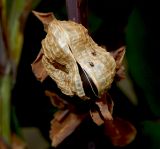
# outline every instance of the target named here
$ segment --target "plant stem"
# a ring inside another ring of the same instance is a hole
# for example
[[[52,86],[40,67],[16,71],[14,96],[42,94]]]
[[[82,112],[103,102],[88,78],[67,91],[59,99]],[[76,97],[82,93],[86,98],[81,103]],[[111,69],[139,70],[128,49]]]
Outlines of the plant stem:
[[[87,20],[88,12],[87,13],[88,7],[87,8],[88,1],[86,0],[66,0],[67,14],[68,12],[68,19],[74,21],[78,23],[80,23],[86,27],[88,26]]]
[[[8,68],[7,72],[1,77],[0,82],[1,80],[0,85],[0,135],[4,140],[7,144],[10,144],[10,136],[11,138],[10,133],[10,103],[11,89],[11,85],[12,87],[11,82],[12,82],[10,73],[8,72],[10,72],[10,68]]]
[[[6,27],[7,29],[6,22],[6,12],[5,5],[6,1],[0,1],[1,8],[0,13],[0,136],[4,141],[5,143],[10,144],[10,106],[11,87],[11,81],[10,68],[11,70],[10,64],[8,61],[8,52],[7,36]]]

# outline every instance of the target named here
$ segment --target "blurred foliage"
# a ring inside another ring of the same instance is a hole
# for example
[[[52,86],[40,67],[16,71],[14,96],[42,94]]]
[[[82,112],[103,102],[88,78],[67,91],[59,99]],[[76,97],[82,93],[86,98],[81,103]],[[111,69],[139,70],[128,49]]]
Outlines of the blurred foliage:
[[[20,59],[23,42],[23,31],[25,24],[25,22],[29,13],[40,1],[38,0],[34,1],[33,6],[32,4],[33,0],[24,1],[26,0],[13,0],[15,1],[7,0],[0,0],[0,38],[1,42],[0,51],[1,56],[0,57],[1,58],[0,65],[0,136],[4,139],[6,143],[10,144],[11,138],[11,131],[12,131],[10,127],[11,123],[10,124],[11,116],[10,118],[11,109],[11,93],[14,85],[17,69],[19,63],[19,59]]]
[[[126,54],[129,70],[128,70],[130,75],[138,98],[139,116],[140,121],[142,121],[141,129],[144,140],[142,141],[146,141],[146,148],[153,149],[160,148],[159,138],[160,134],[160,124],[159,120],[160,112],[160,90],[159,83],[160,83],[158,65],[159,67],[158,56],[159,44],[157,41],[160,39],[156,35],[159,30],[157,17],[159,16],[156,10],[151,11],[153,12],[148,11],[150,8],[154,9],[154,5],[143,7],[139,4],[132,12],[128,20],[128,23],[126,31],[126,38],[127,50]]]
[[[39,0],[34,1],[32,0],[27,0],[29,1],[23,0],[14,0],[16,1],[10,3],[12,3],[9,13],[8,11],[8,24],[9,39],[11,51],[11,56],[13,61],[16,65],[18,64],[21,53],[23,41],[23,31],[25,24],[26,18],[27,20],[28,15],[33,8],[41,1]],[[9,2],[8,3],[9,5]]]
[[[160,136],[160,122],[158,121],[145,121],[140,125],[142,125],[143,137],[144,137],[146,142],[148,142],[145,144],[149,146],[147,147],[151,149],[156,149],[160,148],[160,144],[159,140]]]
[[[0,135],[2,135],[2,137],[3,137],[5,141],[9,143],[10,141],[10,132],[11,134],[10,129],[10,103],[9,101],[11,93],[10,94],[11,88],[11,78],[9,74],[8,74],[4,76],[2,80],[1,78],[0,89],[0,105],[1,103],[0,108]]]
[[[154,36],[154,30],[152,31],[147,25],[153,20],[144,20],[144,17],[142,16],[141,9],[136,8],[134,10],[129,18],[129,22],[127,28],[126,34],[127,50],[127,59],[129,67],[129,72],[132,78],[135,82],[137,86],[141,89],[141,93],[144,97],[145,98],[144,102],[145,106],[147,102],[150,109],[156,117],[160,115],[160,107],[159,109],[160,104],[159,97],[160,97],[158,89],[159,91],[159,86],[160,80],[158,77],[158,73],[155,69],[155,66],[158,64],[153,62],[156,60],[155,54],[158,47],[156,47],[157,42],[153,42]]]

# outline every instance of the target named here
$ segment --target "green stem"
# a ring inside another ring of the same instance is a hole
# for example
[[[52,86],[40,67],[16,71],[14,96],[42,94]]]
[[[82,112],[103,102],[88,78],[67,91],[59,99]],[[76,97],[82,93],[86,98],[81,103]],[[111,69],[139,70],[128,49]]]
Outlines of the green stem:
[[[7,144],[10,144],[10,136],[11,138],[10,133],[11,133],[10,126],[10,103],[11,89],[11,85],[12,81],[11,76],[9,72],[9,70],[6,74],[1,77],[0,82],[1,80],[0,85],[0,135],[4,140]]]

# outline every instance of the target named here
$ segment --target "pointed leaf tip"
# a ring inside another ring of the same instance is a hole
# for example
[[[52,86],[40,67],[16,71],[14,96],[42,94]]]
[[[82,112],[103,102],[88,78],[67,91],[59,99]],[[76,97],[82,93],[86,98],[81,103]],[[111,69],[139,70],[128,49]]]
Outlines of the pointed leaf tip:
[[[120,68],[125,54],[126,48],[127,47],[123,46],[121,47],[115,51],[113,52],[111,52],[111,54],[114,58],[116,62],[117,66],[117,70],[118,69]]]
[[[55,17],[53,13],[51,12],[46,13],[34,11],[33,9],[32,13],[44,24],[49,24],[54,18],[55,20]]]
[[[47,30],[49,23],[55,19],[55,17],[53,13],[51,12],[46,13],[38,12],[33,10],[32,13],[43,23],[45,31],[47,32]]]

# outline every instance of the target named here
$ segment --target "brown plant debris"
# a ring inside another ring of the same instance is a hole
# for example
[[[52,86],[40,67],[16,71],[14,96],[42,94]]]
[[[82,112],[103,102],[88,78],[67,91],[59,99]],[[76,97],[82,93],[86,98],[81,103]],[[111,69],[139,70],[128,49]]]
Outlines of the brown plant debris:
[[[111,141],[114,146],[125,146],[132,142],[135,139],[137,132],[135,128],[129,121],[119,118],[115,118],[111,121],[105,121],[105,132],[108,137]]]
[[[55,93],[52,91],[53,92],[46,90],[45,93],[45,95],[49,97],[51,101],[52,105],[60,109],[65,109],[68,104],[66,101],[61,98]]]
[[[125,48],[124,46],[115,51],[111,53],[104,48],[97,45],[89,35],[87,29],[80,24],[72,21],[61,21],[56,19],[53,13],[41,13],[33,11],[34,15],[43,23],[46,33],[46,37],[42,41],[42,47],[35,61],[31,64],[33,72],[38,80],[42,82],[46,79],[47,76],[51,77],[55,82],[60,89],[62,93],[68,95],[70,98],[74,96],[81,99],[86,100],[85,102],[91,103],[91,106],[87,113],[77,112],[78,108],[73,104],[68,102],[60,97],[53,91],[45,91],[45,93],[50,99],[53,106],[58,108],[58,110],[54,115],[54,117],[51,123],[50,137],[52,141],[52,146],[56,147],[77,128],[84,119],[90,114],[94,122],[98,125],[105,125],[105,132],[108,137],[115,146],[123,146],[128,144],[134,139],[136,134],[136,130],[132,124],[127,121],[117,118],[113,118],[112,115],[114,103],[107,91],[111,86],[112,83],[115,79],[119,81],[119,80],[124,78],[124,70],[122,64],[125,52]],[[89,94],[86,92],[91,91]],[[117,75],[119,79],[116,79]]]
[[[51,122],[50,139],[51,137],[52,142],[52,146],[56,147],[67,137],[77,128],[85,117],[85,115],[80,115],[73,113],[68,110],[64,110],[66,111],[59,111],[55,113],[54,118]]]
[[[123,58],[124,60],[125,51],[125,47],[123,46],[121,47],[115,51],[112,51],[111,54],[114,58],[116,62],[116,73],[115,77],[116,81],[121,81],[119,80],[125,79],[125,74],[124,70],[125,70],[124,66],[122,64]]]
[[[97,100],[95,103],[95,105],[98,107],[95,109],[91,109],[90,112],[91,117],[96,124],[99,125],[103,124],[105,120],[110,120],[114,119],[112,117],[113,105],[114,105],[112,100],[110,96],[106,93],[104,93],[102,97],[98,99]]]
[[[41,60],[43,55],[43,53],[41,49],[37,57],[33,63],[31,65],[33,69],[32,70],[38,80],[42,82],[45,80],[48,75],[43,65]]]

